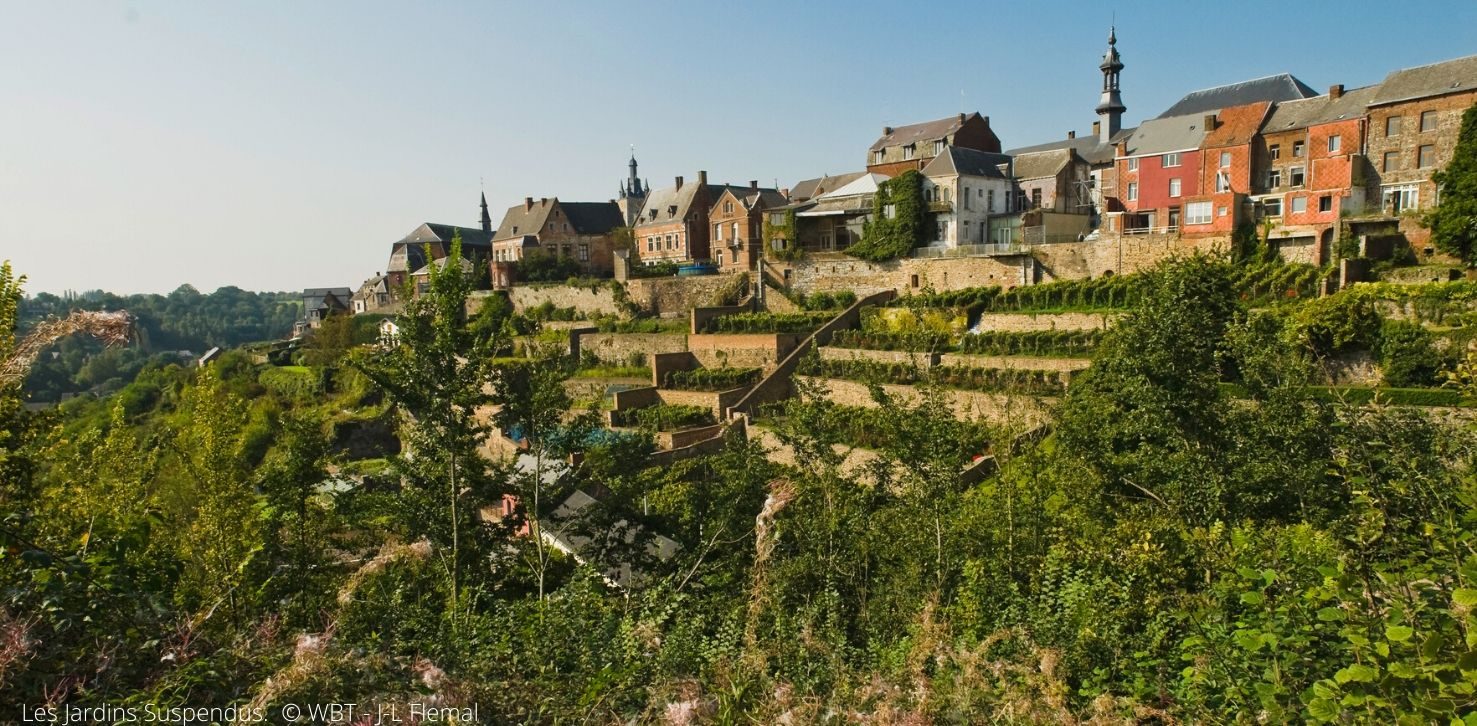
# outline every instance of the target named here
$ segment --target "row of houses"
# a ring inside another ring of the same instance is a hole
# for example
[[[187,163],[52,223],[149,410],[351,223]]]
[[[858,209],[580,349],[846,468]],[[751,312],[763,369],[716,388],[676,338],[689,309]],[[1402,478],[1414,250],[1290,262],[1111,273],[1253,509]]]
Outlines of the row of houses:
[[[1440,202],[1433,176],[1452,156],[1463,111],[1477,102],[1477,55],[1393,72],[1379,84],[1349,89],[1335,84],[1322,94],[1288,73],[1192,92],[1136,127],[1124,127],[1121,76],[1125,66],[1112,30],[1098,68],[1102,84],[1091,133],[1070,132],[1058,140],[1006,150],[984,114],[967,113],[901,127],[884,127],[857,171],[802,180],[787,188],[710,182],[706,170],[656,189],[639,176],[634,153],[614,200],[576,203],[555,197],[528,197],[508,208],[495,228],[484,194],[479,228],[424,223],[393,244],[387,267],[351,294],[353,311],[370,311],[391,303],[398,291],[446,257],[452,236],[462,237],[464,268],[487,271],[488,285],[509,284],[512,266],[535,252],[572,259],[588,276],[612,275],[618,250],[627,250],[633,264],[697,264],[719,272],[754,270],[764,256],[806,251],[843,251],[860,240],[875,215],[879,185],[909,170],[920,173],[926,216],[917,256],[1019,254],[1025,246],[1143,234],[1225,238],[1239,228],[1254,228],[1292,258],[1320,263],[1329,261],[1338,235],[1397,230],[1418,246],[1427,240],[1413,213]]]

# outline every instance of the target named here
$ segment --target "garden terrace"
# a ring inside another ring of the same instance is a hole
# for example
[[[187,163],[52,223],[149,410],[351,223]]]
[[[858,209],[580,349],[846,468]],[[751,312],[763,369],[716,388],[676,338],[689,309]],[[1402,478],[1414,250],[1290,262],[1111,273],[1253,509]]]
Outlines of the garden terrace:
[[[728,367],[718,368],[698,368],[690,370],[675,370],[667,372],[662,381],[662,388],[678,390],[716,392],[749,386],[759,381],[762,370],[756,367],[732,368]]]
[[[927,352],[955,352],[1001,356],[1059,357],[1081,357],[1090,355],[1100,342],[1104,331],[1097,329],[1055,329],[1032,331],[1007,331],[987,330],[958,336],[945,333],[925,332],[910,332],[904,333],[861,330],[842,330],[833,335],[830,345],[834,347],[888,351]]]
[[[805,335],[822,326],[837,314],[832,311],[779,313],[736,313],[715,318],[707,322],[702,331],[708,333],[739,334],[790,334]]]
[[[1241,299],[1248,305],[1264,305],[1290,299],[1317,297],[1329,276],[1335,272],[1333,268],[1321,268],[1309,264],[1274,261],[1247,262],[1237,265],[1232,275],[1232,282]]]
[[[819,428],[835,437],[835,443],[845,446],[874,450],[881,450],[896,442],[887,418],[891,412],[876,406],[846,405],[827,400],[794,400],[765,406],[761,412],[766,427],[782,426],[786,417],[803,414],[805,421],[821,421]],[[951,419],[945,425],[954,427],[966,444],[960,452],[960,467],[974,462],[976,456],[988,455],[992,433],[991,427],[981,423]],[[801,461],[795,465],[805,466]]]
[[[659,403],[641,408],[611,411],[611,423],[616,426],[649,428],[654,431],[680,431],[686,429],[716,425],[716,419],[711,409],[703,406]]]
[[[857,358],[850,360],[811,358],[801,364],[799,374],[824,378],[834,378],[869,383],[886,383],[902,385],[914,385],[932,383],[946,387],[965,390],[1002,392],[1020,395],[1059,396],[1064,390],[1069,373],[1057,370],[1039,370],[1008,368],[987,368],[952,366],[941,366],[926,368],[902,362],[888,363]]]

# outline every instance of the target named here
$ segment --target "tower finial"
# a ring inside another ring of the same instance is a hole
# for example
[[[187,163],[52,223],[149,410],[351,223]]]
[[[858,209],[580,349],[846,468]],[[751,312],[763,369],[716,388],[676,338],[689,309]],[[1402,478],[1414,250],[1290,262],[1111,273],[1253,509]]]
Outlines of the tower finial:
[[[490,215],[484,189],[481,194],[481,200],[480,204],[481,210],[481,218],[480,218],[482,230],[490,235],[492,231]]]

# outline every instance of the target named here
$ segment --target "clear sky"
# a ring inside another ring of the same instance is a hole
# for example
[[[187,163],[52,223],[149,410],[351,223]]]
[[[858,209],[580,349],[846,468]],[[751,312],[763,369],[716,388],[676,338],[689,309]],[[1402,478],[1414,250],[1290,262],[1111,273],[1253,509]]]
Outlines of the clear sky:
[[[226,285],[268,290],[354,285],[383,268],[391,244],[424,220],[477,226],[479,185],[485,189],[494,217],[526,196],[598,201],[614,197],[633,143],[644,175],[657,187],[705,168],[713,182],[788,184],[807,177],[859,169],[880,129],[975,109],[986,115],[1007,148],[1061,138],[1069,128],[1088,133],[1101,80],[1096,67],[1116,12],[1127,125],[1156,115],[1187,91],[1287,71],[1318,89],[1377,83],[1391,70],[1477,53],[1477,2],[1030,2],[711,2],[638,0],[626,2],[197,2],[0,0],[0,255],[32,278],[27,290],[167,291],[185,282],[207,291]]]

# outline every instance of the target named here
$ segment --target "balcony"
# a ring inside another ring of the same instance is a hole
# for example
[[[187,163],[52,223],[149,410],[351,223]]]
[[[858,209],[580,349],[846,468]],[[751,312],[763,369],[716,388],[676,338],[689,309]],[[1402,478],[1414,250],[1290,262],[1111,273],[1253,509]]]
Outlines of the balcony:
[[[927,203],[927,211],[933,213],[949,213],[953,211],[952,201],[936,200]]]

